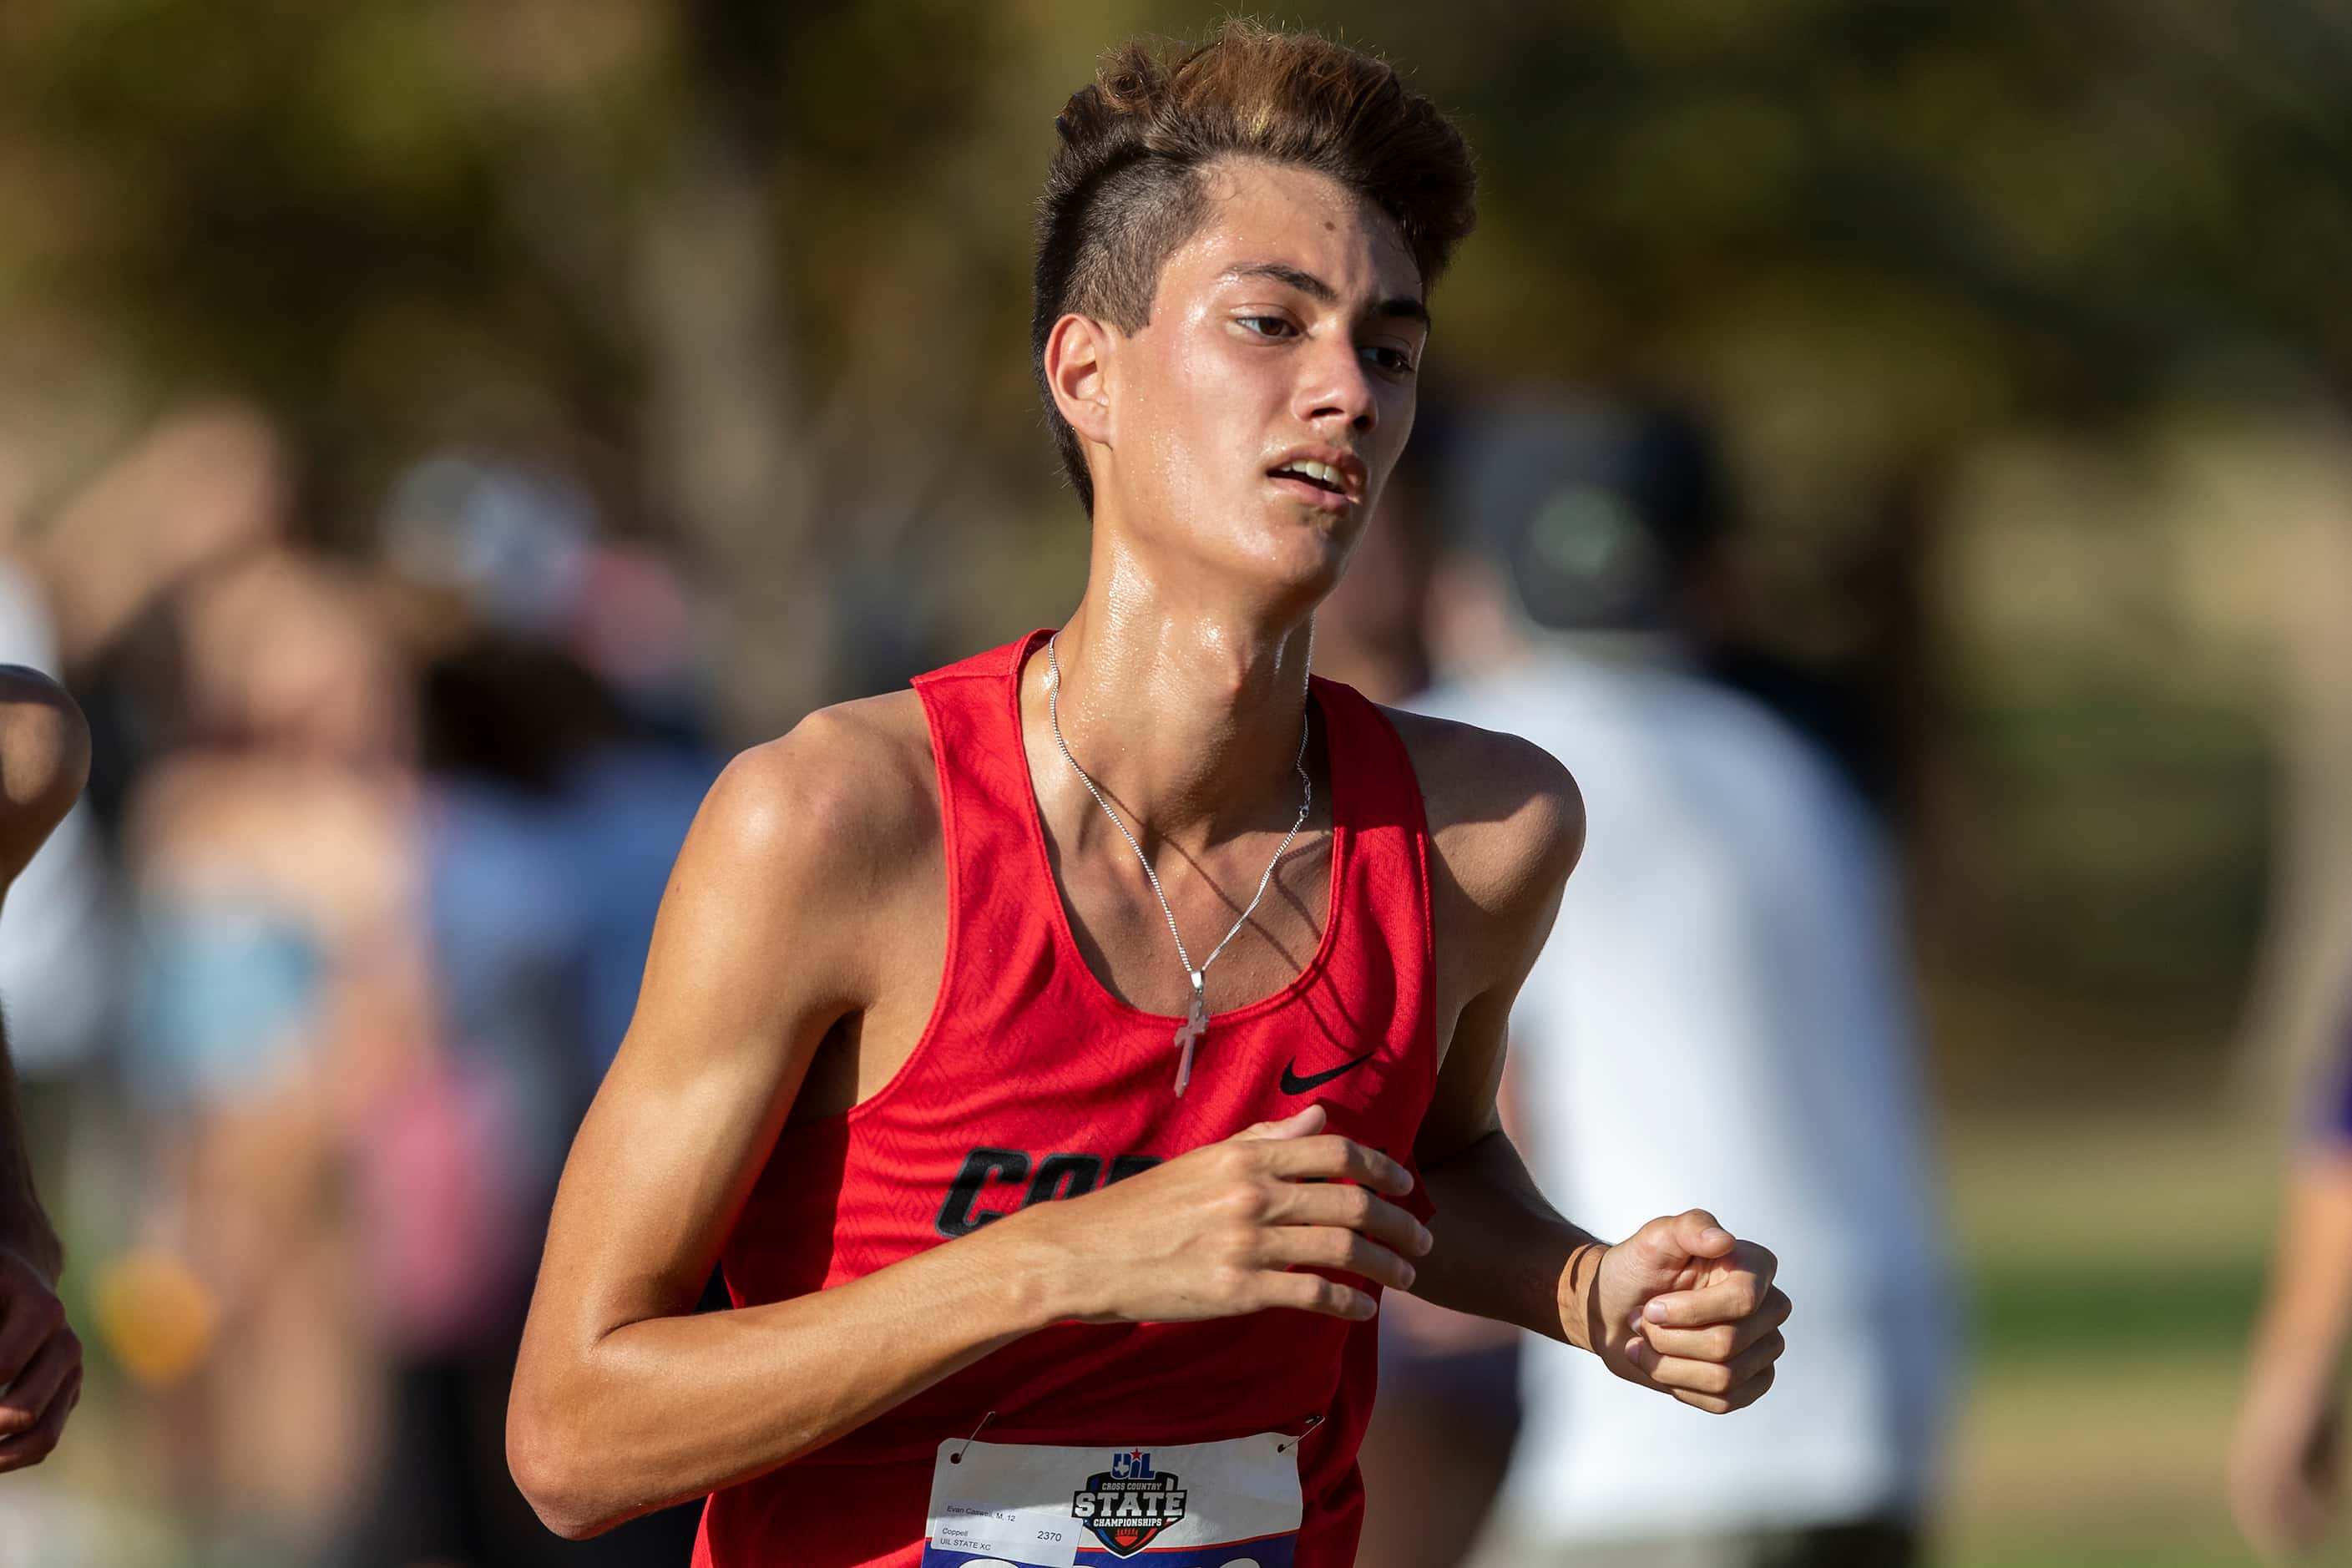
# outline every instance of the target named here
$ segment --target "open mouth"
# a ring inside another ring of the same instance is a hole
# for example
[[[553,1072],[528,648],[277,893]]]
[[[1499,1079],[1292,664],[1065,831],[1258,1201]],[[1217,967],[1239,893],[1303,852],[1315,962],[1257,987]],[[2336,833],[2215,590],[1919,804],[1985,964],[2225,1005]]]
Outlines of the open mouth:
[[[1271,477],[1300,480],[1329,493],[1346,496],[1348,489],[1340,471],[1329,465],[1308,460],[1292,461],[1271,470]]]

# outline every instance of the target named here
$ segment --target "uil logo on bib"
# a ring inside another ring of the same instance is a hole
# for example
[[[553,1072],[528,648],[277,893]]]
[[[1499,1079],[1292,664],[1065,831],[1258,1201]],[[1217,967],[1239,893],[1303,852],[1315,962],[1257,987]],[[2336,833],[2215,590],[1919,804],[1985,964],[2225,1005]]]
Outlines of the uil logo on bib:
[[[1303,1510],[1296,1436],[1269,1432],[1202,1443],[1122,1447],[992,1443],[961,1436],[942,1440],[937,1448],[921,1568],[1294,1568]]]
[[[1110,1469],[1092,1474],[1084,1489],[1074,1494],[1071,1513],[1111,1552],[1123,1559],[1133,1554],[1185,1517],[1186,1495],[1176,1474],[1154,1472],[1150,1452],[1135,1449],[1111,1456]]]

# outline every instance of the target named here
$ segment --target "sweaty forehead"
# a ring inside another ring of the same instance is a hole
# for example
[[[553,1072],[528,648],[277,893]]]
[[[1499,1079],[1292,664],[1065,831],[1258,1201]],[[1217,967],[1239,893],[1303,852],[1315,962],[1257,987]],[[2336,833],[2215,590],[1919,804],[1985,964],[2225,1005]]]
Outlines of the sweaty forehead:
[[[1307,272],[1330,283],[1345,301],[1418,298],[1423,290],[1418,268],[1396,222],[1379,207],[1330,177],[1311,170],[1248,159],[1228,159],[1210,167],[1203,174],[1205,210],[1200,226],[1169,258],[1160,283],[1192,292],[1210,286],[1233,267],[1272,262]]]

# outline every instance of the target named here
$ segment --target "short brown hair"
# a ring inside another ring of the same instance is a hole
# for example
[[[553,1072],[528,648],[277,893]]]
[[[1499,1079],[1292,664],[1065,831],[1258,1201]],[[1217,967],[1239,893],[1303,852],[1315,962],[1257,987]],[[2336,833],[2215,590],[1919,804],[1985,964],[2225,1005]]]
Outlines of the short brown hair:
[[[1159,275],[1167,257],[1195,232],[1204,215],[1203,171],[1226,155],[1254,157],[1324,173],[1394,219],[1428,289],[1475,223],[1475,174],[1462,136],[1428,100],[1408,89],[1388,62],[1309,33],[1277,32],[1238,17],[1180,57],[1154,40],[1135,40],[1107,54],[1094,81],[1074,94],[1055,124],[1060,138],[1040,205],[1033,320],[1033,356],[1046,414],[1066,472],[1090,515],[1094,494],[1080,445],[1045,383],[1045,349],[1055,322],[1070,311],[1085,312],[1130,333],[1147,324]]]

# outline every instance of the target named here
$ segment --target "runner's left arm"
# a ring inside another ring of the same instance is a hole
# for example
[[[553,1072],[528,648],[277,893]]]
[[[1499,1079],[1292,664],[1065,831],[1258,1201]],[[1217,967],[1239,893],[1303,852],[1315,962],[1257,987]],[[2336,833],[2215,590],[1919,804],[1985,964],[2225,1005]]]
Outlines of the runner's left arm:
[[[1481,782],[1520,773],[1503,810],[1447,812],[1443,801],[1446,780],[1426,781],[1440,831],[1432,869],[1433,914],[1447,936],[1475,933],[1476,942],[1440,941],[1441,964],[1463,962],[1474,952],[1494,966],[1460,1012],[1444,1051],[1436,1089],[1415,1147],[1427,1196],[1436,1208],[1432,1253],[1421,1262],[1413,1293],[1426,1300],[1591,1349],[1584,1314],[1568,1306],[1586,1295],[1604,1243],[1561,1215],[1541,1194],[1500,1121],[1498,1100],[1511,1005],[1554,923],[1567,877],[1582,849],[1582,803],[1564,768],[1531,747],[1523,747],[1518,767],[1444,770]],[[1452,829],[1441,819],[1459,815],[1474,826]]]
[[[1415,1149],[1433,1216],[1432,1250],[1420,1263],[1412,1293],[1440,1305],[1510,1323],[1594,1352],[1617,1374],[1717,1415],[1745,1406],[1769,1388],[1790,1303],[1771,1283],[1778,1262],[1767,1248],[1735,1237],[1703,1209],[1658,1217],[1613,1247],[1568,1220],[1544,1198],[1502,1126],[1497,1105],[1512,1003],[1542,951],[1584,839],[1582,801],[1565,768],[1527,742],[1449,725],[1445,760],[1420,759],[1437,848],[1432,869],[1442,978],[1452,964],[1465,993],[1444,1052],[1435,1093]],[[1602,1048],[1633,1048],[1638,1042],[1604,1042]]]

